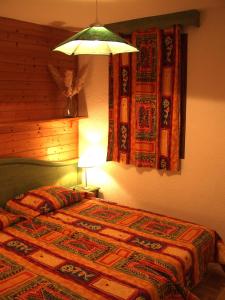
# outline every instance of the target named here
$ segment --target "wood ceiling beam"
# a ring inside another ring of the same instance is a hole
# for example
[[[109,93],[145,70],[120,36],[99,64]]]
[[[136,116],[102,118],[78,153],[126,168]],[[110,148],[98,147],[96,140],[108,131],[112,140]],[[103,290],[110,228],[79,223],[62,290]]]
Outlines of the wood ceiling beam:
[[[159,28],[164,28],[169,27],[175,24],[179,24],[182,26],[194,26],[199,27],[200,25],[200,12],[197,10],[189,10],[187,11],[183,11],[169,14],[154,16],[135,19],[119,22],[107,24],[105,24],[105,27],[115,32],[123,33],[125,34],[129,34],[135,31],[140,30],[156,27]]]

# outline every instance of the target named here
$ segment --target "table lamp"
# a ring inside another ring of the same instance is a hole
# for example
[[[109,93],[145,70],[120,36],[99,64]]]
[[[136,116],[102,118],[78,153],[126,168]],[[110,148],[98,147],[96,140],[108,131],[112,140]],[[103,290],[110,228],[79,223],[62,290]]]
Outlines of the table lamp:
[[[95,163],[93,158],[89,156],[81,156],[81,158],[79,158],[78,163],[78,167],[84,169],[85,175],[85,184],[84,188],[87,189],[88,189],[87,180],[87,168],[90,168],[95,167],[96,164]]]

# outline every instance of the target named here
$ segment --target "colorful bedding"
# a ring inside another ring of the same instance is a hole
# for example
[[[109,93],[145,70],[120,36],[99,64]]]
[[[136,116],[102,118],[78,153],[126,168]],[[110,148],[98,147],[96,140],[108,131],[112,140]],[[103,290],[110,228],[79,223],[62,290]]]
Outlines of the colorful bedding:
[[[13,214],[2,208],[0,208],[0,230],[11,225],[12,224],[14,224],[20,221],[25,218],[22,216]]]
[[[198,299],[189,290],[201,280],[209,262],[218,259],[217,246],[219,242],[220,250],[223,245],[214,231],[199,225],[147,212],[94,199],[84,199],[69,206],[65,206],[49,213],[27,218],[0,231],[0,299],[91,299],[158,300],[167,300]]]

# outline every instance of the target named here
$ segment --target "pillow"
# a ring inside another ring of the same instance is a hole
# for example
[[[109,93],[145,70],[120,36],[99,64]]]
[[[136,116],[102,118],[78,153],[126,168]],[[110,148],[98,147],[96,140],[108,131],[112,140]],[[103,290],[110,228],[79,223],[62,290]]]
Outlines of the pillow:
[[[72,204],[81,201],[85,196],[85,192],[71,190],[71,189],[59,186],[46,186],[36,189],[32,190],[24,194],[18,196],[13,199],[8,201],[5,207],[10,211],[14,213],[21,214],[31,217],[35,217],[41,214],[45,214],[58,209]]]
[[[22,220],[23,220],[23,217],[18,215],[13,214],[9,212],[2,208],[0,208],[0,230],[1,230],[6,227],[11,226],[9,225],[17,223]]]

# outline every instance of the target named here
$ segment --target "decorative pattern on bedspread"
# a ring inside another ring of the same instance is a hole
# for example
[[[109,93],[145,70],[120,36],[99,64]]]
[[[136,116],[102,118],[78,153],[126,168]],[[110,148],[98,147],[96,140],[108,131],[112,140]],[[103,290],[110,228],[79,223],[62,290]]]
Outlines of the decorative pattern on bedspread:
[[[214,260],[215,240],[214,232],[201,226],[139,210],[129,208],[93,199],[81,202],[46,215],[41,215],[33,219],[25,220],[5,229],[0,232],[0,299],[110,299],[143,300],[165,300],[198,299],[187,290],[198,283],[205,269],[208,262]]]

